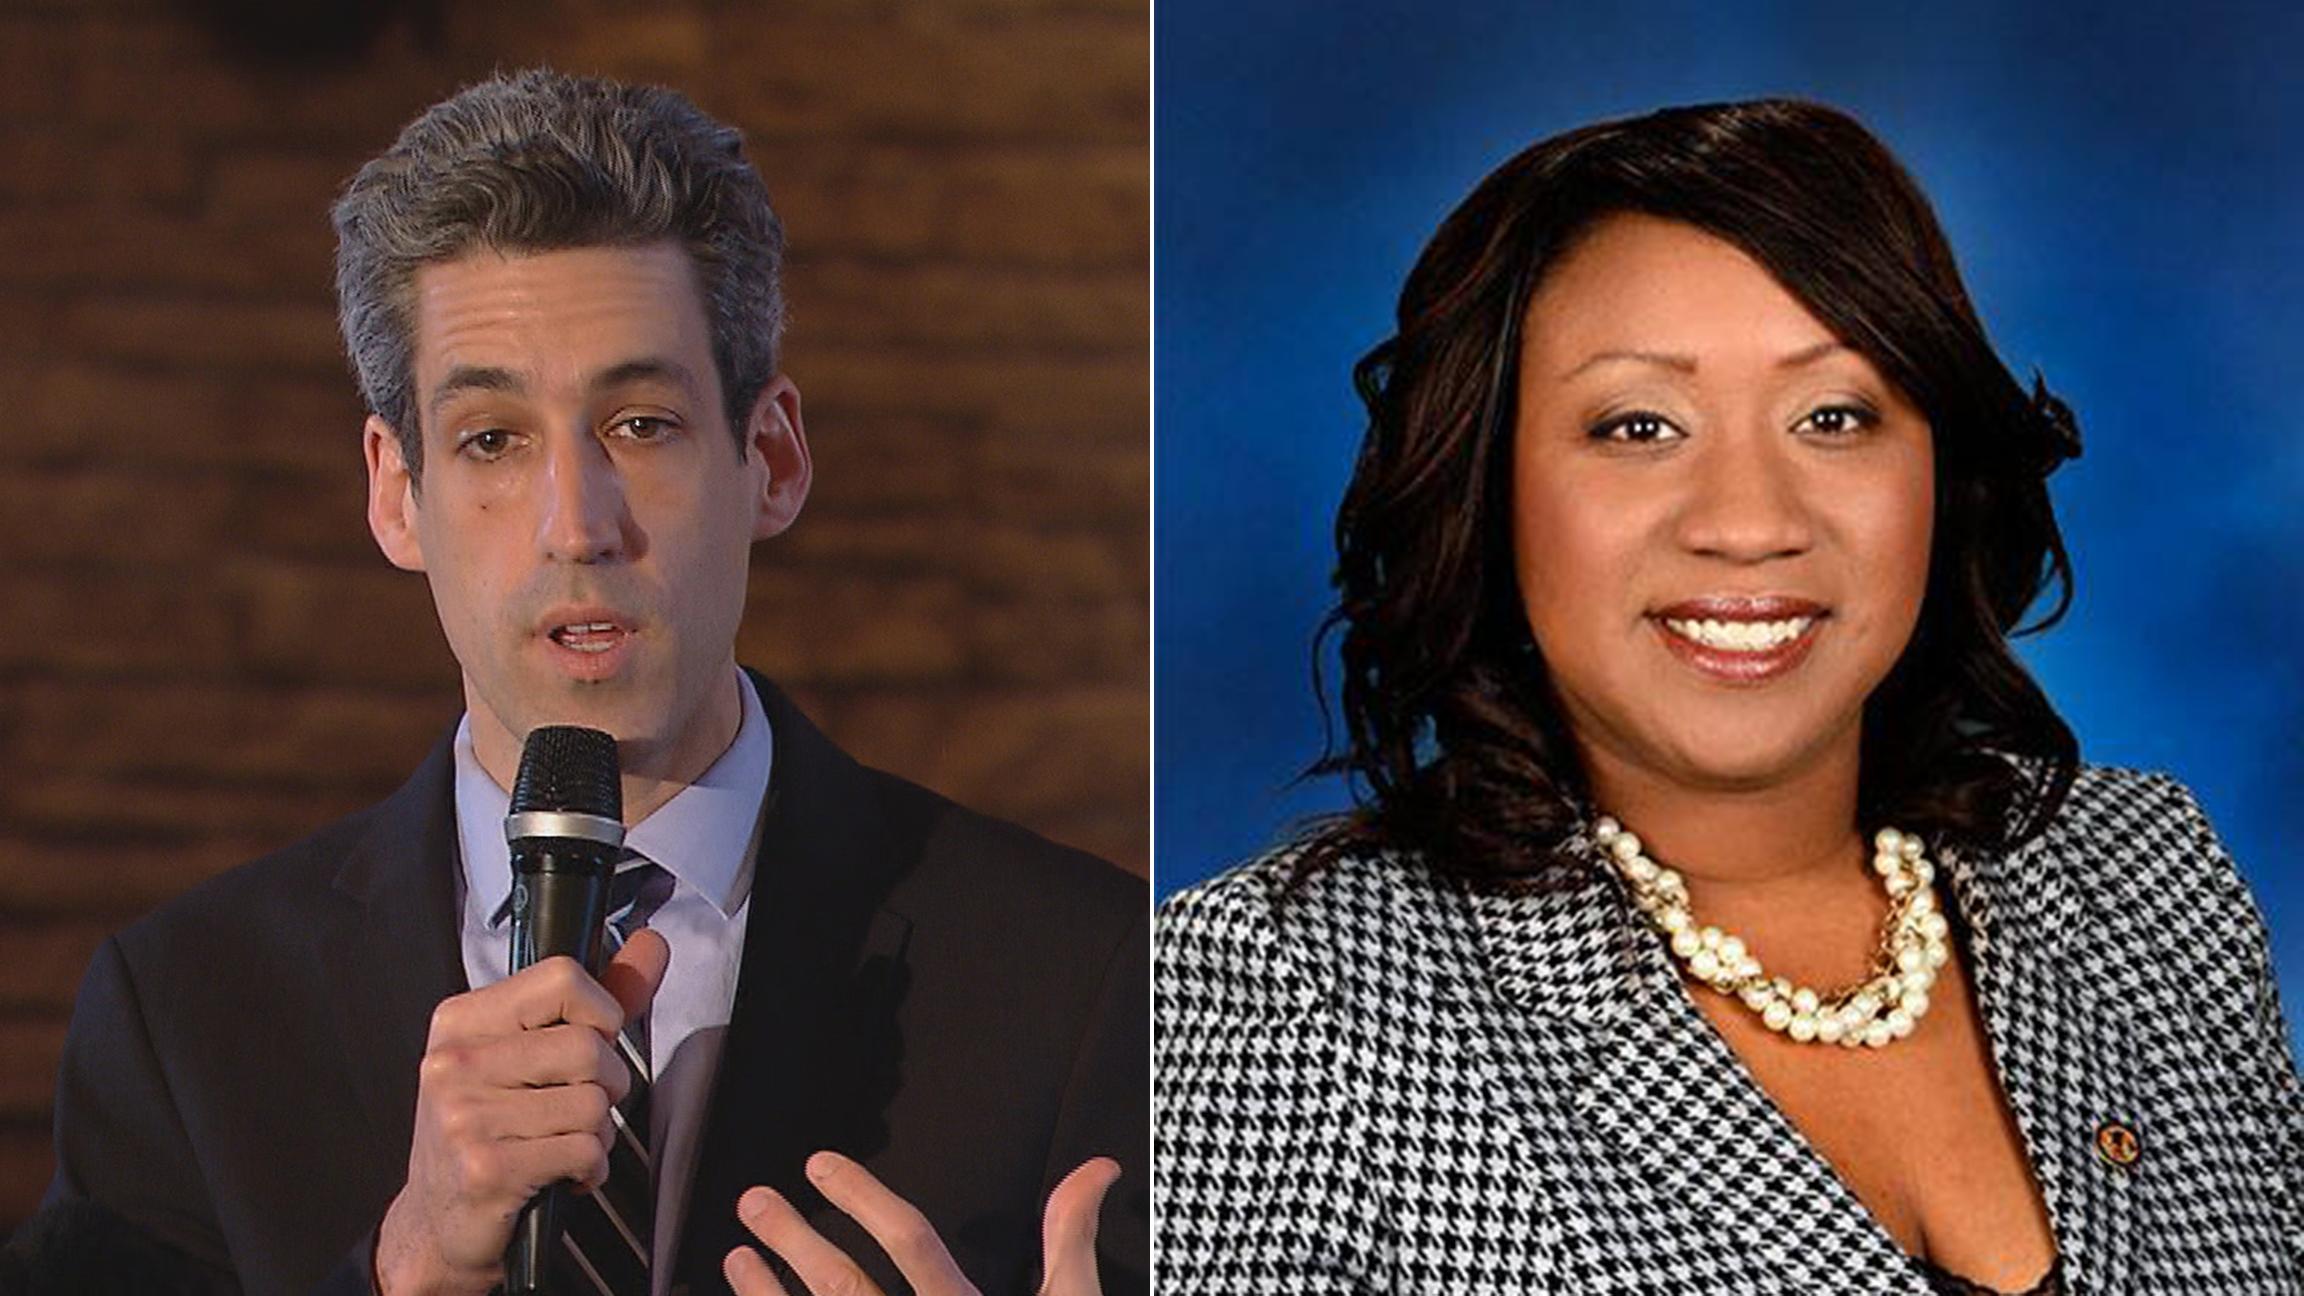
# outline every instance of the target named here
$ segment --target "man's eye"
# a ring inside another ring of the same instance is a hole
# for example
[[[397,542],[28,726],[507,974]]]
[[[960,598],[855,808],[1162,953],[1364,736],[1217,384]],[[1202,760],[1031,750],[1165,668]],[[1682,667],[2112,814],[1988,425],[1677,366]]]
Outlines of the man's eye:
[[[1798,426],[1828,437],[1843,437],[1870,429],[1880,423],[1880,416],[1870,408],[1854,405],[1833,405],[1819,408],[1803,418]]]
[[[1663,416],[1647,412],[1633,412],[1610,418],[1592,427],[1588,434],[1593,440],[1634,444],[1651,444],[1677,439],[1684,434]]]
[[[617,421],[611,426],[627,439],[642,442],[651,442],[665,439],[672,435],[677,426],[672,420],[651,416],[630,416]]]
[[[459,442],[459,451],[469,456],[485,460],[491,460],[499,457],[511,448],[512,434],[502,429],[484,429],[465,435]]]

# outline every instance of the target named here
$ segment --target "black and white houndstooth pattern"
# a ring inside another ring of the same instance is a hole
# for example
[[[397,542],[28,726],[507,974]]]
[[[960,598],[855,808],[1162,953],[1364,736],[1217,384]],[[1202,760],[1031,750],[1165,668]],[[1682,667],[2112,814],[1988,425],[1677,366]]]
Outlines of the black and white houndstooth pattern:
[[[1283,851],[1178,894],[1163,906],[1156,935],[1156,1286],[1162,1293],[1927,1293],[1926,1281],[1756,1086],[1698,1012],[1667,954],[1605,874],[1547,893],[1477,893],[1396,856],[1343,861],[1280,900],[1290,860]],[[2260,915],[2190,795],[2164,777],[2090,767],[2047,834],[2003,858],[1946,861],[1954,900],[1972,925],[1972,974],[2008,1096],[2032,1154],[2073,1291],[2093,1296],[2304,1293],[2304,1091],[2289,1053]],[[2135,1127],[2147,1154],[2129,1171],[2098,1159],[2092,1136],[2107,1119]]]

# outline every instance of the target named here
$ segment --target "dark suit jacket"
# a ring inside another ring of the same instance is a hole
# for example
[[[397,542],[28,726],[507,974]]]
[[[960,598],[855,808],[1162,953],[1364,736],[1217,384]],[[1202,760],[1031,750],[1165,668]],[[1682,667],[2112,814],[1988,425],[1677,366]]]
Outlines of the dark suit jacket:
[[[899,1278],[866,1236],[809,1188],[800,1167],[810,1151],[830,1146],[857,1158],[932,1220],[964,1271],[988,1292],[1028,1290],[1038,1279],[1040,1204],[1061,1175],[1092,1154],[1115,1155],[1127,1172],[1106,1203],[1099,1242],[1108,1293],[1146,1287],[1147,1185],[1147,906],[1142,883],[1102,862],[967,810],[841,753],[774,687],[756,678],[776,746],[739,982],[689,1202],[676,1275],[699,1293],[725,1291],[719,1258],[747,1238],[732,1211],[743,1187],[764,1182],[789,1195],[893,1293]],[[50,1199],[93,1198],[250,1292],[365,1291],[372,1234],[406,1174],[420,1061],[434,1005],[467,987],[459,955],[452,755],[445,740],[393,796],[295,846],[205,883],[109,941],[95,956],[76,1005],[57,1092],[57,1173]]]

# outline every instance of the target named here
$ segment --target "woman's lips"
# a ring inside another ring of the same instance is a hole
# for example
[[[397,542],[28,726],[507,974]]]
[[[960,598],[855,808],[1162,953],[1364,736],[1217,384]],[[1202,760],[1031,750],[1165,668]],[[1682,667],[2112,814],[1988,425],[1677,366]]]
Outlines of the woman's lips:
[[[1738,686],[1763,684],[1796,669],[1806,658],[1827,615],[1821,606],[1802,600],[1776,598],[1693,600],[1659,610],[1649,616],[1666,648],[1683,663],[1715,682]]]

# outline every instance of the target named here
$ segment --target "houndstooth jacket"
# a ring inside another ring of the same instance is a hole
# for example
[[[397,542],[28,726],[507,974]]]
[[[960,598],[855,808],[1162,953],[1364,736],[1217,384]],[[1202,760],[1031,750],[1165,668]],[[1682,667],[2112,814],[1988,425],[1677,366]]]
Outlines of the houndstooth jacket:
[[[1282,851],[1178,894],[1162,907],[1156,942],[1156,1276],[1161,1293],[1928,1293],[1927,1282],[1708,1027],[1667,955],[1608,873],[1595,869],[1568,889],[1507,894],[1453,884],[1400,855],[1343,860],[1282,897],[1290,856]],[[1946,860],[1953,901],[1969,923],[1972,978],[2003,1083],[2042,1187],[2071,1292],[2181,1296],[2304,1294],[2304,1091],[2288,1049],[2260,915],[2190,795],[2164,777],[2087,767],[2048,831],[2003,857]],[[2143,1155],[2127,1170],[2098,1155],[2094,1135],[2109,1120],[2136,1131]]]

